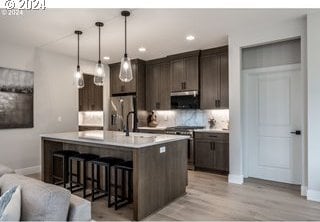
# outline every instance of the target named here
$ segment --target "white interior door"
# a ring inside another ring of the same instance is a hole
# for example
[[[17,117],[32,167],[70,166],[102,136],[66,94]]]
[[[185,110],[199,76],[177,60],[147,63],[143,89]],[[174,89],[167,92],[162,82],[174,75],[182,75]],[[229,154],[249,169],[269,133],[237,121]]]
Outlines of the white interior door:
[[[288,65],[283,66],[256,69],[246,71],[246,88],[245,92],[246,110],[246,134],[247,156],[248,176],[262,179],[295,184],[301,184],[302,162],[302,144],[301,135],[291,133],[301,129],[302,121],[302,106],[300,65]]]

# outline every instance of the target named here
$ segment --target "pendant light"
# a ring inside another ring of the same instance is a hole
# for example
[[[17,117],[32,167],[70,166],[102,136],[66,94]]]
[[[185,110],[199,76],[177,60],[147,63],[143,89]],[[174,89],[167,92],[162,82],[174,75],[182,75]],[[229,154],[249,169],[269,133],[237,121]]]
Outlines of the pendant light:
[[[84,86],[84,81],[83,74],[80,69],[79,60],[80,46],[79,48],[80,44],[80,36],[82,33],[82,31],[76,30],[75,33],[77,36],[77,66],[76,70],[74,74],[74,83],[77,87],[78,88],[83,88]]]
[[[98,63],[96,64],[94,76],[94,84],[98,86],[102,86],[104,84],[105,72],[104,66],[101,62],[101,28],[104,24],[101,22],[97,22],[94,24],[98,27],[99,31],[99,56]]]
[[[132,72],[131,61],[127,54],[127,17],[130,16],[130,12],[128,11],[123,11],[122,10],[121,15],[125,17],[125,51],[124,56],[121,60],[121,65],[120,70],[119,77],[122,82],[130,82],[133,78]]]

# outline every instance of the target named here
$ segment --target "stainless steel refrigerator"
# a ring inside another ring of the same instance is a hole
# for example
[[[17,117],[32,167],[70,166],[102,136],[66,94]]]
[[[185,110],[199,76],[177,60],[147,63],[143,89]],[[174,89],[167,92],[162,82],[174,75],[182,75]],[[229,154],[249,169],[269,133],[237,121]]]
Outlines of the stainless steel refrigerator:
[[[129,112],[133,112],[134,113],[129,115],[129,131],[136,131],[137,125],[137,115],[136,104],[136,100],[135,96],[117,96],[115,97],[111,97],[111,108],[110,112],[111,118],[109,122],[109,130],[116,131],[123,131],[127,128],[126,127],[127,116]]]

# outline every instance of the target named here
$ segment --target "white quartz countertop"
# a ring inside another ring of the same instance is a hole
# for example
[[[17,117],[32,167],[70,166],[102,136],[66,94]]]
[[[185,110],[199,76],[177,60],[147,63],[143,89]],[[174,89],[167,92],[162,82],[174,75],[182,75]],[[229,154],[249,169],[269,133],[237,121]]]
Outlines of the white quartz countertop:
[[[130,136],[125,136],[124,132],[115,131],[111,131],[95,130],[97,131],[92,131],[70,132],[63,133],[45,134],[41,135],[42,138],[46,138],[50,139],[59,140],[67,142],[78,142],[106,145],[118,146],[122,147],[135,148],[140,148],[165,143],[182,140],[188,139],[188,136],[175,135],[161,134],[139,133],[134,133],[130,132]]]
[[[225,129],[227,130],[223,129],[215,129],[206,128],[202,129],[197,129],[193,131],[195,132],[199,132],[214,133],[229,133],[229,130]]]

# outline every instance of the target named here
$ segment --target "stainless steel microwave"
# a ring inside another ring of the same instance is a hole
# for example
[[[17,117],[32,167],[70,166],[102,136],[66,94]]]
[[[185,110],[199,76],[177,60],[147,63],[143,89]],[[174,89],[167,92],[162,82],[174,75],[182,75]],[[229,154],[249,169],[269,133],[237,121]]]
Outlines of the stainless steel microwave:
[[[171,93],[171,109],[199,109],[200,107],[199,95],[198,91],[187,91],[183,92],[175,92]]]

